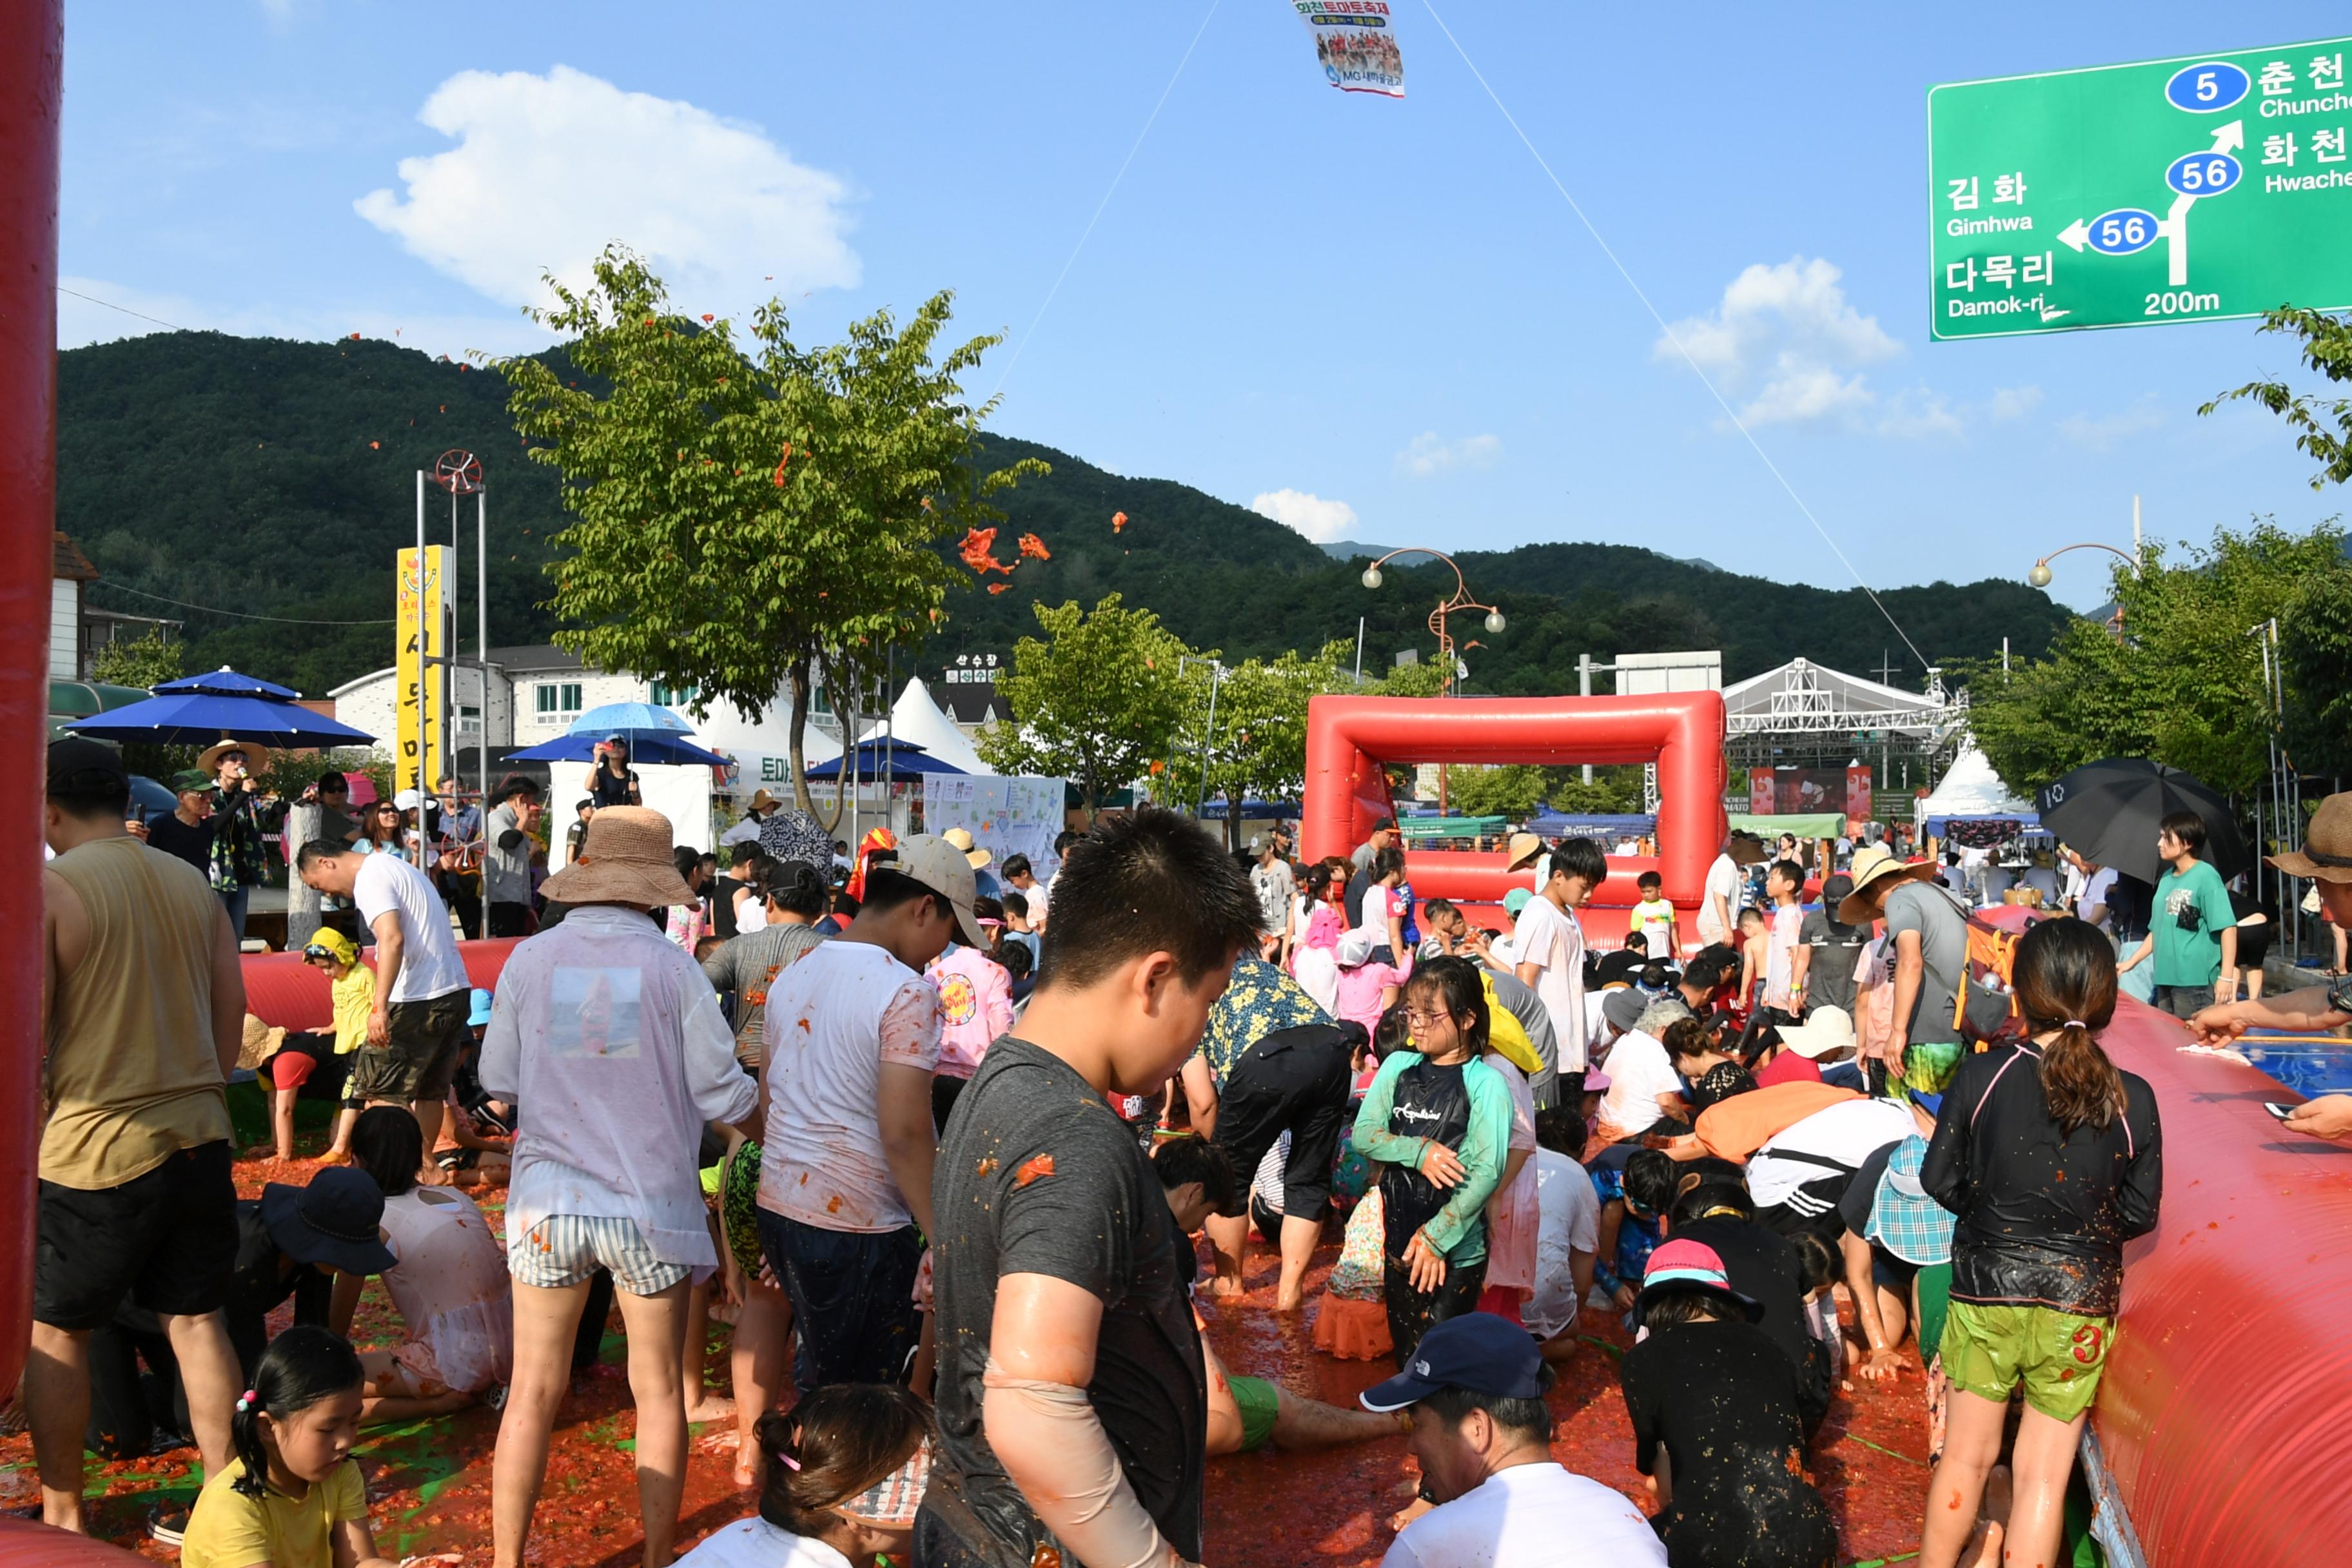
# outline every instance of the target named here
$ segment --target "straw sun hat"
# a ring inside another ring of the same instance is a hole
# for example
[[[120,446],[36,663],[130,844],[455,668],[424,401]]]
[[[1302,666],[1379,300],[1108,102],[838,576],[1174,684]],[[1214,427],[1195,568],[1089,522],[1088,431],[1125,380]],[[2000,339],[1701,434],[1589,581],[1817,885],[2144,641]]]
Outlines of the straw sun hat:
[[[661,908],[692,902],[696,896],[677,874],[673,858],[673,837],[670,820],[657,811],[639,806],[616,805],[600,808],[590,821],[579,856],[571,865],[549,877],[542,886],[548,897],[566,904],[616,903]]]
[[[1863,924],[1877,919],[1885,899],[1896,880],[1923,880],[1934,877],[1940,868],[1931,861],[1906,864],[1883,847],[1870,845],[1855,855],[1850,867],[1853,890],[1844,899],[1838,911],[1839,921],[1847,924]]]
[[[2352,882],[2352,792],[2327,795],[2314,814],[2301,851],[2283,853],[2267,858],[2269,865],[2293,877],[2335,882]]]
[[[225,739],[201,752],[197,759],[197,766],[208,775],[216,774],[222,759],[231,752],[241,752],[245,754],[248,773],[257,773],[267,768],[271,754],[268,747],[234,739]]]

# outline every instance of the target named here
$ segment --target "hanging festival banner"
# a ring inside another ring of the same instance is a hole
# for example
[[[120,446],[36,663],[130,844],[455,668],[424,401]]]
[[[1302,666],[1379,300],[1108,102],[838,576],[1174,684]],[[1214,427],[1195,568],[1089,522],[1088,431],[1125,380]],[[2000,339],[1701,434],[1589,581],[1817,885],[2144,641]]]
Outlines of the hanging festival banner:
[[[1318,58],[1331,86],[1340,89],[1401,98],[1405,95],[1402,56],[1395,38],[1390,6],[1384,0],[1293,0],[1294,6],[1314,38]]]
[[[394,790],[428,789],[442,768],[443,667],[426,661],[446,656],[446,621],[453,601],[454,576],[446,546],[426,546],[421,574],[415,548],[400,549],[396,563],[397,597],[396,622]]]

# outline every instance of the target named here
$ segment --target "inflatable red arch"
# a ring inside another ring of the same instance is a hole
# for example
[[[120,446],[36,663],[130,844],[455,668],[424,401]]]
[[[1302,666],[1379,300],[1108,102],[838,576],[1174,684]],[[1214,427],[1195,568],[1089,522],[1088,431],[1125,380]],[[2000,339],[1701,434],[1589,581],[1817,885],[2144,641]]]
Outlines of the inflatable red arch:
[[[1654,858],[1610,858],[1610,876],[1592,899],[1601,917],[1585,922],[1594,937],[1622,932],[1624,911],[1640,900],[1635,879],[1645,870],[1659,871],[1666,898],[1685,911],[1697,909],[1706,874],[1728,831],[1723,799],[1726,709],[1719,692],[1691,692],[1637,696],[1460,700],[1327,696],[1311,700],[1300,849],[1308,859],[1350,853],[1376,823],[1394,814],[1383,766],[1386,762],[1546,764],[1656,763],[1659,773],[1658,853]],[[1408,852],[1408,872],[1416,896],[1494,906],[1526,876],[1508,873],[1502,853]]]

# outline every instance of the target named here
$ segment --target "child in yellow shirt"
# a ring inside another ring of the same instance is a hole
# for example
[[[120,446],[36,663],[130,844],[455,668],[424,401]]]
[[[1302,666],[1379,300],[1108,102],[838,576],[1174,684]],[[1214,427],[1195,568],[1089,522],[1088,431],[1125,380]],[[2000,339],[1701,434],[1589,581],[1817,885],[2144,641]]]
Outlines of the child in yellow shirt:
[[[334,1025],[334,1055],[345,1058],[366,1043],[368,1026],[375,1005],[376,978],[372,970],[360,962],[357,949],[343,933],[323,927],[312,935],[303,951],[304,962],[324,971],[330,977]],[[362,1103],[352,1096],[350,1074],[347,1069],[345,1093],[331,1149],[321,1157],[327,1164],[350,1162],[350,1138]]]

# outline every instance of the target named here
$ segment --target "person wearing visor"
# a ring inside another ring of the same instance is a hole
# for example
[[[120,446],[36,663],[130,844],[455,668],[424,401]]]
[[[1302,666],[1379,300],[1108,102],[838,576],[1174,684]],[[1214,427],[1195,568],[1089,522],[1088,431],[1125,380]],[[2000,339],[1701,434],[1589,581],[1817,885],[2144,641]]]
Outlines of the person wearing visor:
[[[643,805],[640,778],[630,764],[630,748],[625,737],[614,733],[594,748],[594,763],[583,782],[594,805],[599,808],[610,805]]]
[[[1666,1564],[1667,1553],[1633,1503],[1612,1489],[1561,1467],[1550,1455],[1551,1415],[1542,1397],[1556,1377],[1526,1330],[1492,1313],[1474,1312],[1437,1322],[1426,1332],[1402,1372],[1359,1396],[1367,1411],[1411,1411],[1410,1449],[1421,1467],[1423,1494],[1437,1506],[1405,1527],[1381,1560],[1381,1568],[1447,1568],[1470,1562],[1511,1564],[1515,1568],[1566,1568],[1572,1563]]]

